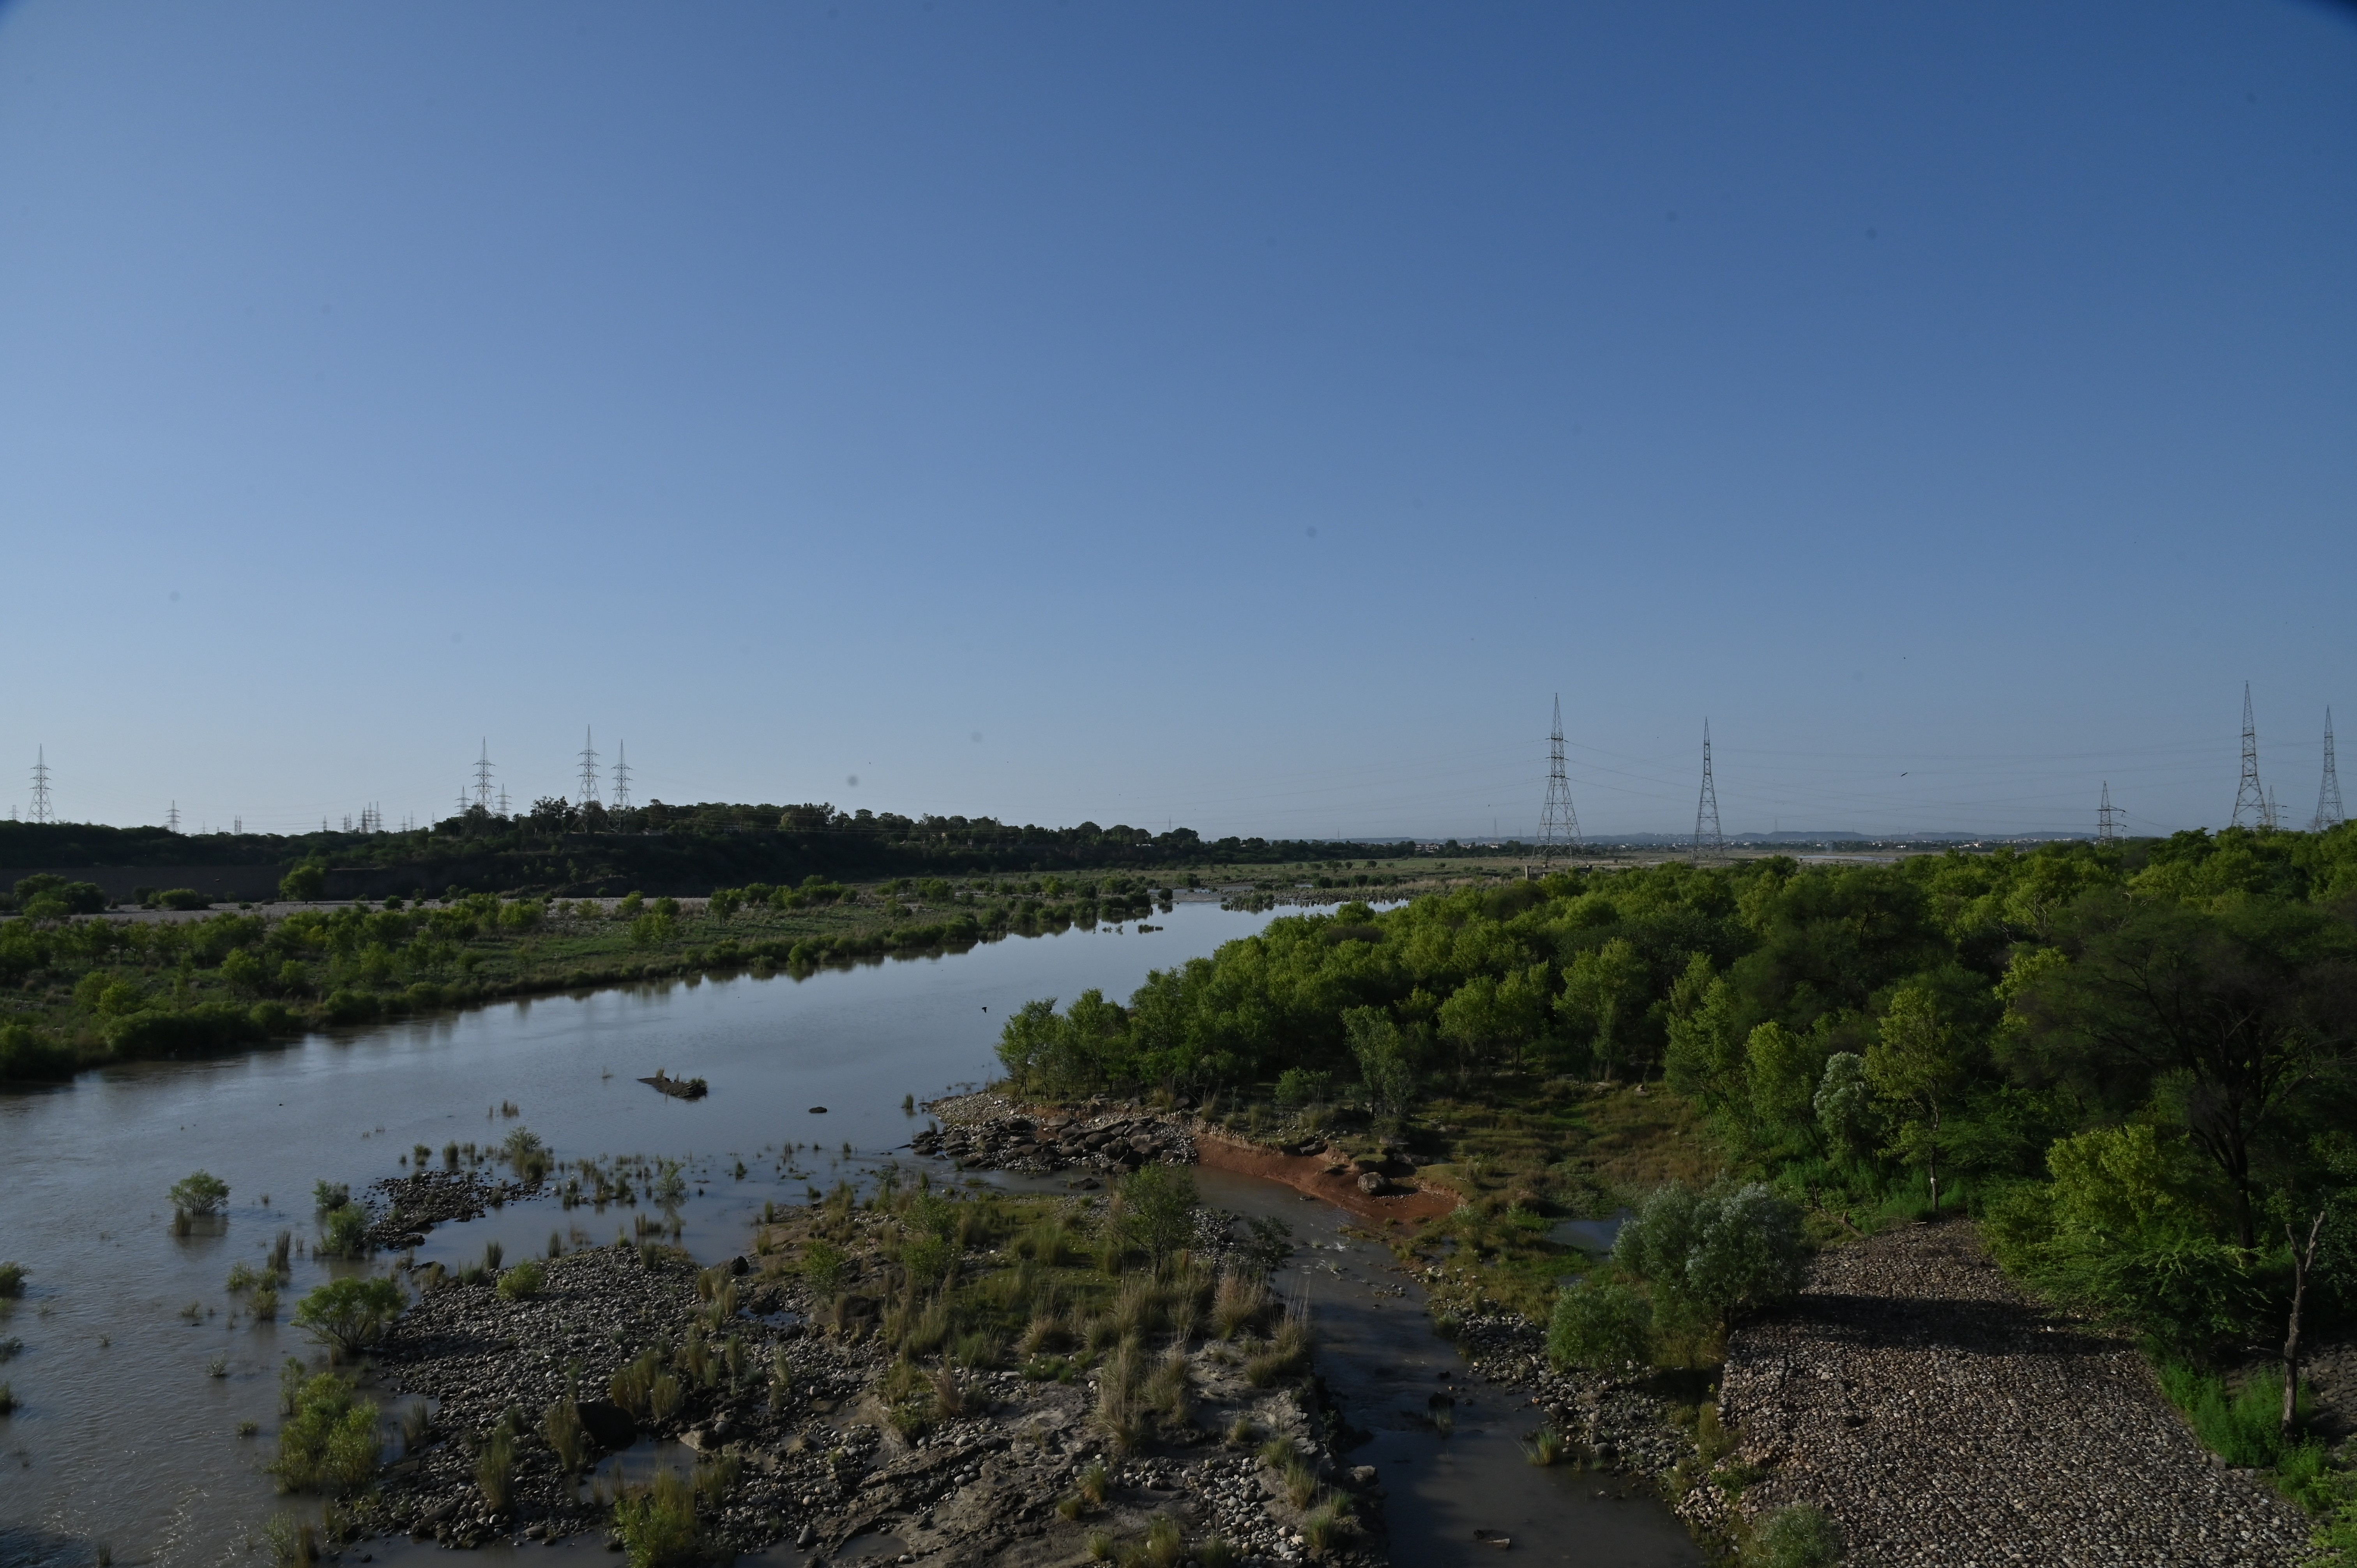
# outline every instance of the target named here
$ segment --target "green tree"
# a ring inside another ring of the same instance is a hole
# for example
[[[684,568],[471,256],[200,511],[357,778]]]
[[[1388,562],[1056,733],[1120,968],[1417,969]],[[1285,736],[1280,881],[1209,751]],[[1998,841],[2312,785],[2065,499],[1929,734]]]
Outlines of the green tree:
[[[1652,1310],[1643,1297],[1616,1280],[1593,1279],[1558,1292],[1547,1327],[1548,1356],[1558,1369],[1577,1366],[1616,1372],[1631,1362],[1641,1364],[1650,1359]]]
[[[2081,902],[2061,935],[2070,962],[2042,964],[2016,985],[2007,1040],[2012,1066],[2032,1080],[2060,1081],[2093,1103],[2124,1110],[2156,1095],[2176,1110],[2192,1141],[2233,1188],[2237,1241],[2246,1252],[2256,1248],[2261,1161],[2287,1155],[2294,1099],[2308,1090],[2311,1105],[2345,1094],[2352,1036],[2357,1034],[2357,925],[2345,914],[2266,897],[2222,900],[2218,908],[2196,908],[2099,894]]]
[[[1932,1210],[1940,1208],[1938,1157],[1943,1121],[1964,1087],[1972,1063],[1955,1028],[1942,1018],[1937,999],[1928,988],[1910,985],[1895,993],[1881,1020],[1878,1037],[1863,1057],[1865,1075],[1878,1099],[1890,1108],[1895,1124],[1891,1153],[1926,1169]]]
[[[1822,1047],[1812,1037],[1797,1034],[1772,1020],[1754,1027],[1747,1039],[1746,1053],[1751,1103],[1758,1115],[1774,1128],[1790,1129],[1807,1126],[1813,1121],[1813,1100],[1824,1056]]]
[[[1125,1239],[1147,1253],[1158,1267],[1172,1255],[1187,1247],[1192,1240],[1198,1193],[1192,1176],[1180,1166],[1150,1164],[1123,1177],[1119,1184]]]
[[[1650,1004],[1649,975],[1644,960],[1631,940],[1615,937],[1599,947],[1579,952],[1568,969],[1555,1011],[1570,1026],[1587,1035],[1600,1077],[1615,1079],[1622,1063],[1635,1061],[1636,1031]]]
[[[1828,1058],[1812,1103],[1820,1129],[1828,1147],[1840,1158],[1855,1160],[1871,1145],[1875,1125],[1871,1100],[1871,1087],[1866,1076],[1864,1058],[1856,1052],[1838,1052]]]
[[[307,858],[295,865],[280,880],[279,890],[283,899],[293,902],[312,902],[320,898],[324,891],[328,869],[325,863],[316,858]]]
[[[1342,1020],[1351,1050],[1377,1112],[1394,1118],[1405,1114],[1416,1097],[1420,1078],[1418,1054],[1413,1039],[1381,1008],[1362,1007],[1345,1012]]]

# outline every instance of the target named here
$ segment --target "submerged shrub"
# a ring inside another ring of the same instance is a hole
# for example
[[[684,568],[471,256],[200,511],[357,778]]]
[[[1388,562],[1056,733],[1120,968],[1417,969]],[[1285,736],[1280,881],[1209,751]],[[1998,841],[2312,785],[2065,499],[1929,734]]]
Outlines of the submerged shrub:
[[[169,1191],[168,1197],[177,1212],[192,1217],[203,1217],[217,1213],[226,1203],[231,1192],[227,1183],[200,1169],[175,1184]]]
[[[293,1413],[279,1431],[279,1457],[271,1467],[283,1489],[346,1495],[363,1489],[375,1477],[379,1457],[376,1411],[358,1396],[351,1380],[332,1373],[323,1373],[303,1380],[293,1391]]]
[[[365,1256],[369,1250],[367,1232],[369,1222],[367,1212],[356,1204],[346,1203],[328,1211],[320,1225],[318,1251],[326,1255],[348,1259],[358,1259]]]

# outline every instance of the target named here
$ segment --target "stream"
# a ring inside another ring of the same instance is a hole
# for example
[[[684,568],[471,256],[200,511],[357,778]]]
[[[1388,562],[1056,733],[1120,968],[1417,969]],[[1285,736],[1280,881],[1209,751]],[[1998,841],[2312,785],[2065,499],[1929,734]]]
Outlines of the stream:
[[[1258,929],[1273,916],[1182,901],[1148,933],[1108,926],[805,975],[692,979],[531,1001],[307,1038],[296,1045],[200,1061],[149,1063],[85,1074],[69,1088],[0,1092],[0,1255],[28,1269],[24,1299],[0,1305],[0,1374],[18,1403],[0,1423],[0,1566],[204,1565],[260,1561],[260,1527],[283,1506],[268,1477],[280,1364],[319,1353],[283,1319],[301,1293],[348,1266],[296,1256],[278,1322],[254,1320],[223,1287],[234,1264],[258,1263],[280,1230],[307,1244],[314,1232],[314,1182],[364,1188],[416,1144],[492,1144],[525,1125],[564,1159],[634,1155],[684,1161],[693,1196],[677,1207],[684,1246],[704,1262],[742,1252],[764,1202],[802,1203],[809,1187],[870,1173],[923,1123],[904,1103],[991,1077],[1000,1020],[1025,1001],[1097,988],[1124,999],[1146,976]],[[1530,1422],[1464,1380],[1464,1363],[1429,1327],[1420,1291],[1381,1248],[1345,1235],[1349,1216],[1269,1182],[1203,1170],[1205,1200],[1242,1214],[1280,1217],[1299,1242],[1285,1283],[1308,1290],[1319,1317],[1318,1367],[1351,1426],[1372,1434],[1350,1460],[1381,1466],[1397,1564],[1492,1562],[1476,1528],[1512,1536],[1514,1557],[1615,1568],[1699,1563],[1701,1556],[1666,1509],[1598,1475],[1526,1466],[1516,1443]],[[565,1209],[544,1197],[435,1229],[416,1250],[419,1262],[472,1262],[495,1240],[510,1260],[630,1234],[630,1214]],[[199,1166],[229,1182],[222,1217],[177,1236],[166,1191]],[[662,1070],[711,1081],[705,1100],[666,1099],[636,1080]],[[425,1561],[433,1548],[381,1540],[356,1549],[386,1564]],[[1431,1394],[1455,1391],[1458,1424],[1445,1436],[1423,1418]],[[594,1537],[548,1551],[615,1563]],[[802,1554],[781,1547],[739,1562],[797,1568]]]

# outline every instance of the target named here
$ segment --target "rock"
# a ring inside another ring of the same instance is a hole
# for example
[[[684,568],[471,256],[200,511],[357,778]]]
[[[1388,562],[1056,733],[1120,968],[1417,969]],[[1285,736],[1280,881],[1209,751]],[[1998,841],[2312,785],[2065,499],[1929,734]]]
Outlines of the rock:
[[[1359,1175],[1357,1185],[1360,1191],[1368,1196],[1383,1196],[1394,1191],[1394,1184],[1378,1171],[1369,1170]]]
[[[638,1439],[635,1423],[627,1412],[608,1401],[583,1401],[577,1407],[585,1431],[595,1446],[605,1453],[628,1448]]]
[[[748,1260],[739,1253],[732,1259],[729,1267],[729,1271],[732,1275],[742,1277],[750,1272],[750,1265]]]

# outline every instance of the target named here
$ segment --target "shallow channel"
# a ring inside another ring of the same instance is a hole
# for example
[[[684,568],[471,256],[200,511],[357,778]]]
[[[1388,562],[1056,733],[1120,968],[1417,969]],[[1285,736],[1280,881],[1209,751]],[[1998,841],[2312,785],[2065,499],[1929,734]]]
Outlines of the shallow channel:
[[[222,1284],[232,1264],[258,1260],[279,1230],[312,1236],[314,1181],[365,1187],[416,1144],[494,1143],[520,1124],[545,1138],[560,1158],[635,1155],[685,1161],[694,1195],[677,1208],[685,1247],[706,1262],[742,1251],[761,1207],[874,1168],[920,1125],[901,1104],[990,1076],[1000,1019],[1026,1000],[1097,987],[1123,998],[1146,975],[1259,929],[1272,917],[1182,902],[1146,934],[1111,926],[810,975],[677,982],[507,1004],[456,1015],[315,1036],[282,1048],[199,1062],[155,1063],[85,1075],[70,1088],[0,1093],[0,1150],[6,1170],[0,1254],[29,1268],[26,1296],[0,1319],[0,1339],[23,1342],[0,1369],[20,1403],[0,1424],[0,1565],[217,1564],[253,1561],[261,1525],[282,1506],[266,1475],[280,1363],[316,1349],[291,1327],[242,1315]],[[1269,1183],[1204,1171],[1206,1197],[1240,1213],[1278,1213],[1305,1243],[1293,1261],[1321,1312],[1320,1365],[1351,1423],[1374,1434],[1351,1458],[1383,1466],[1397,1563],[1491,1561],[1472,1529],[1501,1530],[1543,1562],[1634,1567],[1700,1561],[1682,1530],[1657,1503],[1603,1497],[1603,1478],[1524,1466],[1512,1414],[1469,1390],[1450,1437],[1412,1418],[1463,1364],[1427,1327],[1420,1294],[1380,1248],[1342,1236],[1348,1216]],[[495,1239],[511,1259],[630,1233],[637,1211],[565,1209],[544,1198],[433,1230],[418,1260],[472,1261]],[[230,1182],[231,1200],[221,1222],[176,1237],[165,1191],[200,1165]],[[661,1097],[636,1080],[659,1069],[709,1079],[712,1094],[694,1103]],[[286,1305],[337,1268],[297,1257]],[[425,1549],[379,1541],[366,1548],[379,1563],[424,1561]],[[780,1549],[747,1561],[791,1566],[801,1554]],[[592,1540],[560,1548],[612,1562]]]

